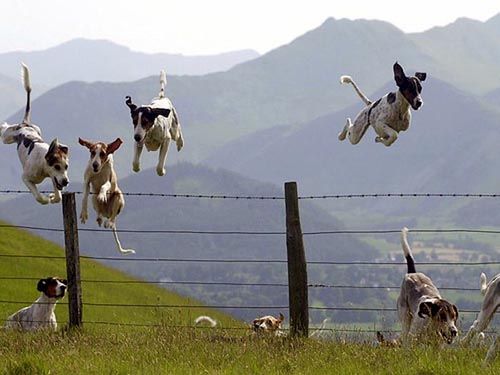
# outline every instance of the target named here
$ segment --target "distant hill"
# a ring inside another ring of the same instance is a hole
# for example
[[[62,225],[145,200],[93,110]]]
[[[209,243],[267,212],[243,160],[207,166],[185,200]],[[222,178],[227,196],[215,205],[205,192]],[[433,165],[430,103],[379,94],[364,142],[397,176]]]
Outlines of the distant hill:
[[[167,75],[201,75],[219,71],[225,71],[238,64],[258,57],[258,53],[252,50],[243,50],[204,56],[188,56],[179,54],[159,53],[151,54],[133,51],[128,48],[106,40],[92,40],[80,38],[74,39],[46,50],[23,52],[18,51],[0,54],[0,71],[5,75],[18,78],[21,62],[27,63],[32,71],[34,84],[43,84],[51,87],[75,80],[89,82],[102,81],[115,82],[136,80],[154,74],[162,69],[166,69]]]
[[[285,230],[284,200],[210,199],[126,196],[126,207],[117,222],[119,229],[130,229],[137,233],[119,233],[123,245],[137,250],[137,255],[126,258],[228,259],[267,260],[286,260],[286,236],[282,234]],[[203,194],[283,197],[283,189],[270,184],[264,184],[224,170],[214,170],[185,163],[181,163],[171,168],[169,179],[159,178],[152,169],[120,180],[120,187],[125,192],[179,194]],[[262,283],[287,283],[286,263],[232,264],[218,263],[148,262],[126,262],[114,261],[107,263],[137,277],[152,280],[196,281],[205,282],[216,281]],[[259,306],[288,304],[287,293],[281,288],[262,288],[257,294],[254,287],[206,286],[181,286],[174,287],[178,292],[195,297],[212,304],[239,304]],[[378,257],[378,250],[349,235],[312,235],[304,237],[308,261],[350,261],[372,260]],[[58,228],[62,228],[61,205],[41,206],[29,195],[23,195],[10,201],[0,204],[0,218],[15,224]],[[85,229],[97,229],[94,212],[90,208],[89,221],[86,225],[79,225],[80,251],[86,255],[119,257],[110,231],[86,233]],[[342,223],[311,202],[300,201],[302,227],[304,232],[326,231],[342,228]],[[310,266],[310,283],[330,283],[333,277],[337,280],[349,280],[352,276],[348,269],[337,270],[334,276],[319,266]],[[278,232],[273,235],[253,234],[141,233],[141,231],[159,231],[163,230],[229,232]],[[36,232],[49,239],[61,243],[63,238],[60,232]],[[229,312],[241,318],[252,319],[256,311],[243,311],[237,309]],[[329,298],[326,290],[318,291],[318,299]],[[367,282],[378,276],[370,272],[365,275]],[[81,186],[73,184],[71,190],[81,190]],[[81,195],[76,196],[80,206]],[[363,298],[358,294],[352,298]],[[345,297],[345,302],[349,301],[351,297]]]

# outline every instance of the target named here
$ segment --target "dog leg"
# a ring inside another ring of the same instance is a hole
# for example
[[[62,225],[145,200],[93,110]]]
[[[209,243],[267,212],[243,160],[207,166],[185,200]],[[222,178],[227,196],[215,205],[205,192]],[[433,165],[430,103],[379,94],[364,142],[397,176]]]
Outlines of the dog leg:
[[[25,177],[23,175],[23,181],[35,198],[40,204],[45,205],[49,203],[50,202],[50,198],[46,196],[41,194],[38,190],[35,184],[34,184]]]
[[[84,225],[88,218],[88,200],[90,184],[88,180],[84,183],[83,193],[82,204],[80,217],[82,225],[83,223]]]
[[[54,193],[51,193],[47,196],[49,196],[50,203],[54,203],[52,204],[58,203],[61,201],[62,197],[61,193],[58,189],[55,182],[53,180],[53,183]]]
[[[108,181],[102,185],[98,194],[97,198],[98,202],[102,203],[106,203],[108,199],[108,193],[111,187],[111,183],[112,182]]]
[[[133,171],[135,172],[139,172],[140,170],[140,157],[143,149],[143,145],[141,144],[135,143],[134,151],[133,166]]]
[[[486,298],[484,302],[483,300],[483,305],[479,314],[477,318],[473,323],[469,329],[467,333],[461,341],[461,342],[465,344],[469,344],[477,333],[482,332],[488,327],[490,323],[494,316],[497,305],[493,304],[491,300],[486,302]]]
[[[393,129],[383,123],[376,123],[375,126],[378,135],[375,139],[375,142],[379,143],[380,142],[384,144],[384,145],[388,147],[392,145],[396,140],[398,136],[398,133]]]
[[[166,138],[160,149],[159,156],[159,160],[156,168],[157,174],[162,177],[165,173],[165,165],[170,143],[170,138]]]
[[[489,365],[494,359],[496,355],[496,349],[500,340],[500,334],[497,334],[492,343],[482,364],[483,368]]]
[[[343,141],[345,140],[349,129],[352,125],[351,120],[350,118],[347,118],[346,122],[343,129],[338,135],[338,139],[339,141]]]
[[[342,131],[338,134],[338,139],[342,141],[347,137],[353,146],[360,142],[369,126],[369,124],[361,119],[357,118],[353,124],[351,118],[347,118],[346,122]]]

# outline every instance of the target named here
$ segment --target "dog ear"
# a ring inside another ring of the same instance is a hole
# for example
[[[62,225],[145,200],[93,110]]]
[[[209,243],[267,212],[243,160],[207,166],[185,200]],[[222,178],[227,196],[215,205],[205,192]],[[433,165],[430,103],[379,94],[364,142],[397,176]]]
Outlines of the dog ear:
[[[427,74],[424,72],[416,72],[415,75],[415,77],[419,79],[421,81],[425,81],[426,79]]]
[[[132,99],[130,96],[126,96],[126,102],[125,100],[126,105],[130,108],[131,112],[135,111],[137,109],[137,105],[133,104]]]
[[[456,320],[458,320],[459,313],[458,309],[456,305],[454,305],[452,306],[454,311],[455,311],[456,316]]]
[[[42,292],[46,291],[47,287],[47,279],[40,279],[37,286],[37,290],[41,292]]]
[[[285,317],[283,313],[281,312],[280,311],[279,316],[278,322],[281,324],[285,319]]]
[[[123,143],[121,139],[119,138],[116,139],[116,140],[111,143],[107,144],[107,152],[110,154],[114,153],[120,146]]]
[[[428,301],[420,303],[419,307],[418,316],[425,319],[426,315],[428,317],[435,317],[438,312],[440,308],[440,306],[439,305],[431,301]]]
[[[68,146],[58,143],[58,149],[63,153],[67,155],[68,155],[69,150]]]
[[[151,112],[155,117],[159,116],[168,117],[171,111],[170,109],[158,108],[151,108]]]
[[[62,283],[67,286],[68,284],[67,280],[66,279],[62,279],[64,280],[61,280],[61,284]]]
[[[399,63],[397,62],[396,61],[393,67],[394,77],[394,78],[398,87],[402,86],[405,82],[407,79],[406,75],[403,69]]]
[[[78,143],[83,146],[87,148],[90,148],[92,146],[92,142],[89,141],[79,137],[78,139]]]

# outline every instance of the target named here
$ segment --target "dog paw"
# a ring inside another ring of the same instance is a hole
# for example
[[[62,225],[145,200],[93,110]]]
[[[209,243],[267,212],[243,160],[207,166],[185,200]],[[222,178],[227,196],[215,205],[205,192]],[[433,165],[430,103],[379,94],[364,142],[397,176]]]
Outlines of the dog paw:
[[[55,203],[59,203],[61,200],[61,196],[60,194],[50,193],[49,196],[50,203],[55,204]]]
[[[88,213],[82,211],[81,216],[80,214],[80,219],[82,224],[85,224],[88,218]]]
[[[50,203],[50,197],[44,196],[40,196],[36,198],[36,199],[40,204],[45,205],[49,203]]]
[[[99,227],[101,227],[103,222],[103,221],[102,217],[97,217],[96,221],[97,221]]]
[[[139,172],[140,170],[140,164],[138,163],[133,163],[133,168],[132,168],[134,172]]]
[[[161,167],[157,167],[156,170],[157,174],[160,176],[166,175],[165,174],[165,168]]]
[[[107,219],[104,223],[104,227],[109,229],[113,229],[115,228],[115,224],[114,221],[108,220]]]
[[[378,136],[375,138],[375,142],[378,143],[383,142],[384,140],[382,137]]]
[[[107,194],[105,193],[99,193],[97,197],[98,202],[102,203],[106,203],[107,201]]]

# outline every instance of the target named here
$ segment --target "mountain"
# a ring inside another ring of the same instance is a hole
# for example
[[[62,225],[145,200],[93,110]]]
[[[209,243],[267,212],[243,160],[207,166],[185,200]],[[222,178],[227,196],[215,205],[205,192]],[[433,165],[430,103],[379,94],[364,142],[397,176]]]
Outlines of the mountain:
[[[354,117],[361,108],[361,104],[314,120],[293,130],[276,128],[255,133],[235,141],[220,149],[204,162],[210,165],[230,169],[259,180],[272,182],[298,180],[303,194],[356,194],[360,193],[437,192],[487,192],[499,190],[497,146],[500,141],[500,110],[431,76],[424,83],[423,97],[425,103],[421,110],[413,112],[412,123],[408,131],[400,133],[398,140],[389,148],[375,142],[373,129],[369,129],[360,143],[354,146],[347,141],[339,142],[336,137],[347,117]],[[379,208],[395,207],[387,201],[382,202],[371,200],[370,207],[377,203]],[[376,98],[393,89],[394,85],[390,84],[371,98]],[[420,208],[424,211],[430,208],[425,204],[420,204]],[[345,95],[356,95],[350,87]],[[428,202],[435,210],[439,205],[435,202]],[[399,200],[396,207],[404,207]]]
[[[440,61],[433,74],[443,80],[455,83],[459,87],[472,93],[481,94],[500,87],[500,77],[498,73],[498,63],[500,56],[500,13],[485,22],[478,21],[466,18],[462,18],[444,27],[436,27],[422,33],[411,34],[407,36],[416,43],[421,51],[432,57],[436,61]]]
[[[241,176],[236,173],[180,163],[170,169],[169,179],[159,178],[153,170],[147,170],[119,181],[120,187],[126,193],[143,193],[143,196],[125,195],[126,205],[117,222],[118,229],[133,231],[119,234],[123,246],[136,249],[137,253],[125,259],[144,258],[155,259],[160,258],[198,260],[204,259],[249,260],[269,260],[269,263],[245,263],[241,264],[176,262],[145,262],[109,261],[105,263],[140,278],[148,280],[251,282],[250,283],[287,283],[286,264],[270,262],[287,260],[284,209],[284,201],[279,199],[268,200],[256,199],[206,199],[174,197],[148,196],[148,193],[256,196],[283,197],[283,190],[271,184],[264,184]],[[311,235],[304,237],[307,261],[369,261],[378,257],[378,250],[349,235]],[[209,304],[239,304],[262,306],[268,304],[287,305],[287,294],[281,289],[265,288],[255,294],[255,288],[222,286],[216,288],[209,286],[179,286],[177,291],[200,299]],[[62,229],[61,205],[40,206],[30,195],[23,195],[0,204],[0,219],[19,225]],[[84,230],[97,230],[94,213],[91,207],[87,225],[79,225],[80,252],[84,255],[125,258],[118,254],[111,231],[89,232]],[[300,210],[303,232],[313,232],[339,229],[343,226],[340,222],[311,202],[300,201]],[[332,276],[319,266],[311,266],[310,283],[330,283]],[[64,240],[62,234],[57,232],[35,231],[48,239],[62,244]],[[243,319],[253,319],[254,311],[237,310],[229,311]],[[335,280],[346,280],[353,272],[342,268],[335,275]],[[260,232],[265,234],[204,234],[199,232]],[[160,233],[166,230],[192,231],[195,233]],[[318,299],[330,298],[323,289],[318,294]],[[81,191],[81,186],[73,184],[70,189]],[[365,275],[366,280],[376,277],[375,273]],[[82,196],[77,195],[78,207]]]
[[[258,57],[258,53],[252,50],[243,50],[204,56],[187,56],[180,54],[157,53],[151,54],[133,51],[128,48],[106,40],[92,40],[80,38],[71,40],[60,45],[45,50],[25,52],[10,52],[0,54],[0,70],[3,74],[13,77],[19,77],[20,62],[24,62],[31,68],[34,84],[42,83],[52,87],[74,80],[90,82],[99,81],[115,82],[136,80],[150,75],[165,68],[167,75],[201,75],[219,71],[225,71],[238,64]]]

